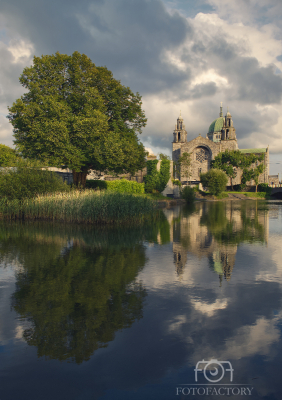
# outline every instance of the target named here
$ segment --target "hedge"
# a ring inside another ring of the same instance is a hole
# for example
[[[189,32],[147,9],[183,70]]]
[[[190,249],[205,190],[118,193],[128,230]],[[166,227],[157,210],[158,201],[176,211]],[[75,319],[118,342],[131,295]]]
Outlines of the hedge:
[[[105,189],[112,192],[125,193],[138,194],[142,194],[145,192],[144,189],[144,183],[139,183],[135,181],[131,181],[124,179],[120,179],[122,180],[107,181],[103,180],[87,180],[86,183],[86,188],[90,188],[94,189],[98,188],[102,190],[103,189]]]

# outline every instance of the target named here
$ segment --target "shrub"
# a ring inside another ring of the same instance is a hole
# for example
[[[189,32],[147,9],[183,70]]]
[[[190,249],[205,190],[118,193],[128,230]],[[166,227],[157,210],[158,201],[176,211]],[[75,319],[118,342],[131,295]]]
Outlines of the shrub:
[[[269,187],[267,183],[260,183],[258,186],[258,192],[265,192],[266,194],[266,195],[270,196],[272,192],[272,188],[270,186]]]
[[[131,181],[124,179],[120,179],[122,180],[107,181],[107,187],[108,191],[121,193],[142,194],[145,192],[143,183],[139,183],[135,181]]]
[[[0,198],[5,198],[9,200],[28,198],[32,198],[39,194],[59,192],[65,192],[70,190],[70,188],[56,173],[42,169],[38,163],[25,160],[20,160],[15,163],[15,167],[11,168],[3,168],[0,172]]]
[[[96,180],[90,179],[92,180],[86,180],[86,188],[93,189],[94,189],[98,188],[102,190],[103,189],[107,189],[107,181],[101,180]]]
[[[14,165],[14,164],[19,158],[15,150],[5,145],[1,144],[0,145],[0,166],[3,167],[9,167]]]
[[[195,192],[194,188],[187,186],[186,186],[182,189],[181,196],[187,203],[192,203],[195,199]]]
[[[145,192],[143,183],[139,183],[135,181],[131,181],[124,179],[120,179],[122,180],[107,181],[97,180],[87,180],[86,183],[86,188],[94,189],[98,188],[102,190],[103,189],[107,189],[108,191],[121,193],[142,194]]]
[[[200,175],[200,179],[203,186],[208,188],[210,193],[214,195],[218,195],[224,191],[226,187],[228,180],[226,173],[220,170],[216,169],[212,169],[206,173]]]
[[[178,186],[181,187],[181,181],[178,179],[172,179],[172,182],[173,184]]]
[[[162,192],[165,188],[169,180],[170,176],[170,160],[168,159],[162,159],[161,162],[159,174],[159,177],[157,187],[156,189],[160,192]]]
[[[160,171],[157,171],[157,168],[158,160],[151,160],[147,161],[147,174],[144,178],[145,185],[145,189],[146,193],[152,193],[155,191],[162,192],[165,188],[170,177],[170,160],[163,158],[162,158],[160,167]]]
[[[237,184],[233,186],[235,192],[236,191],[241,191],[241,192],[245,191],[247,186],[245,185],[247,184]]]

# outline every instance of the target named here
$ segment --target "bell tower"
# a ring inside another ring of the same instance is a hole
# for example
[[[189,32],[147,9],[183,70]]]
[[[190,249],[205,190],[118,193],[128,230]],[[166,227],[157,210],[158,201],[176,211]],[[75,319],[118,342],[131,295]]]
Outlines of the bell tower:
[[[173,143],[183,143],[187,142],[187,132],[186,132],[184,123],[183,119],[181,115],[181,111],[180,110],[180,115],[177,119],[177,123],[175,124],[175,128],[173,134],[174,136]]]

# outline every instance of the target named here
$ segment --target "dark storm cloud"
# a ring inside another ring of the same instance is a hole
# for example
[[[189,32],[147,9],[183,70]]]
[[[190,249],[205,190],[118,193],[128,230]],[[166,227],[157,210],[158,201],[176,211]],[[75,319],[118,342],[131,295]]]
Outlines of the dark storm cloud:
[[[282,96],[282,80],[280,75],[275,74],[275,66],[270,65],[265,67],[260,66],[258,60],[253,57],[248,57],[240,55],[240,48],[227,42],[224,38],[218,37],[217,39],[205,44],[203,42],[195,43],[192,50],[196,54],[201,55],[209,60],[209,67],[213,67],[222,75],[228,78],[229,83],[233,86],[229,93],[229,99],[251,101],[260,104],[267,104],[280,103]]]
[[[187,72],[180,72],[166,63],[164,52],[178,47],[187,37],[192,35],[192,30],[185,18],[176,13],[170,15],[160,0],[109,0],[93,1],[85,0],[78,2],[62,0],[58,1],[43,1],[27,0],[23,2],[5,0],[2,9],[9,22],[9,29],[30,40],[35,46],[36,55],[51,54],[57,51],[69,54],[76,50],[87,54],[96,65],[105,65],[114,72],[115,77],[122,79],[122,83],[130,86],[134,90],[142,90],[142,94],[155,92],[178,85],[187,77]]]

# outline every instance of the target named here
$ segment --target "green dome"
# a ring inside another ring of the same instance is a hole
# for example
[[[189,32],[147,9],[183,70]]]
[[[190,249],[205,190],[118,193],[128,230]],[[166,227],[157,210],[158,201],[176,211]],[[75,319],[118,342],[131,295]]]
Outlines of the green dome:
[[[217,132],[221,132],[222,129],[224,125],[224,117],[220,117],[218,118],[212,122],[209,128],[209,133]]]

